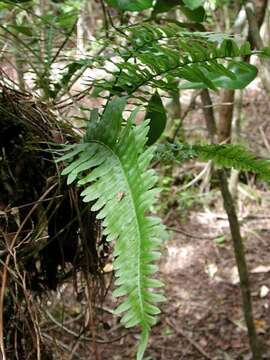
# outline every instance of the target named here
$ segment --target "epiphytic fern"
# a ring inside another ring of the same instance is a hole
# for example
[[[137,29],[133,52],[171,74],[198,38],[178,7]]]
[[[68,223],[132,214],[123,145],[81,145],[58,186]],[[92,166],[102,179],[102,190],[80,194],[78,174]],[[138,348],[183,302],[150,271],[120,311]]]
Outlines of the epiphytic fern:
[[[151,263],[161,255],[158,251],[163,231],[163,226],[158,218],[149,216],[147,212],[153,203],[157,190],[153,188],[156,178],[153,170],[146,170],[152,158],[154,149],[150,147],[144,151],[148,130],[147,121],[136,127],[132,122],[137,110],[132,113],[125,128],[121,129],[122,114],[127,98],[118,98],[109,102],[100,120],[98,120],[98,114],[95,110],[83,143],[66,147],[67,153],[58,160],[62,161],[67,160],[71,161],[70,165],[66,167],[62,174],[68,175],[67,182],[71,183],[76,179],[80,185],[85,186],[82,194],[84,202],[94,202],[91,209],[98,212],[97,217],[103,220],[104,232],[110,241],[115,240],[114,261],[114,267],[117,279],[115,283],[118,288],[113,292],[116,297],[127,297],[116,310],[116,313],[126,312],[122,319],[126,327],[141,325],[142,335],[137,358],[141,359],[146,346],[150,328],[155,322],[155,315],[159,313],[156,303],[163,300],[162,294],[150,290],[163,285],[158,280],[151,278],[158,268]]]

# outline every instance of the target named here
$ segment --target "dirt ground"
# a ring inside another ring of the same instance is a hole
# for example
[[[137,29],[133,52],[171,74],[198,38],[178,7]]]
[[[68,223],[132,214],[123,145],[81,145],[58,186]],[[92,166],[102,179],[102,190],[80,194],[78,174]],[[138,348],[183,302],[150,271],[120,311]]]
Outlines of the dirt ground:
[[[217,197],[214,208],[207,207],[190,211],[183,221],[173,214],[166,222],[170,230],[170,238],[164,244],[161,262],[161,277],[165,284],[165,292],[167,300],[162,306],[162,313],[157,324],[152,331],[146,356],[148,360],[175,359],[196,360],[200,359],[223,360],[251,360],[246,329],[241,308],[241,297],[227,220]],[[260,197],[257,201],[242,196],[242,209],[240,217],[249,268],[256,325],[265,359],[270,359],[270,262],[269,258],[270,212],[270,194],[260,192]],[[114,360],[135,359],[135,347],[138,337],[138,333],[124,329],[117,318],[111,314],[115,301],[108,295],[104,303],[96,309],[98,324],[96,333],[97,349],[101,360]],[[63,290],[57,302],[65,308],[73,309],[74,314],[69,314],[63,328],[55,326],[44,331],[55,341],[59,341],[62,352],[58,359],[95,359],[90,339],[89,325],[82,331],[83,324],[80,319],[76,320],[85,304],[80,303],[79,299],[75,300],[67,286]],[[79,332],[84,332],[82,337],[78,339]],[[260,211],[258,211],[258,201],[260,201]],[[76,349],[71,358],[72,349]]]

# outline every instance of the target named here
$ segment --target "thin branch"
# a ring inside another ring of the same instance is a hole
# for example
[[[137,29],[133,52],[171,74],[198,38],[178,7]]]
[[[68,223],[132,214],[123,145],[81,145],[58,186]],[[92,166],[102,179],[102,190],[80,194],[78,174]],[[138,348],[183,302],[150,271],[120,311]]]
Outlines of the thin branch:
[[[192,339],[179,327],[173,322],[173,320],[166,319],[166,323],[179,335],[185,338],[192,346],[196,348],[196,349],[205,359],[212,360],[212,357],[196,342]]]

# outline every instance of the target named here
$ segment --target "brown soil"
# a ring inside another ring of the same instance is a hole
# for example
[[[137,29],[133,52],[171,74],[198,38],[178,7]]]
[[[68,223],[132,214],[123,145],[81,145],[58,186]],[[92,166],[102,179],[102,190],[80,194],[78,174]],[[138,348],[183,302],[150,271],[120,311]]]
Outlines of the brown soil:
[[[166,359],[189,360],[207,359],[216,360],[251,360],[247,334],[241,308],[241,297],[227,221],[220,202],[217,197],[214,209],[191,211],[185,221],[178,221],[172,218],[168,219],[168,226],[176,230],[171,232],[171,237],[164,245],[161,263],[161,276],[165,284],[166,301],[162,306],[162,312],[157,325],[153,328],[145,358],[156,360]],[[270,199],[268,193],[260,193],[262,201],[258,212],[258,202],[242,198],[241,203],[245,205],[240,214],[248,261],[251,274],[251,282],[255,321],[265,360],[270,358],[270,294],[262,294],[263,289],[270,289],[269,237],[269,221],[270,217],[269,206]],[[138,335],[137,331],[124,329],[117,318],[110,313],[115,304],[109,294],[101,312],[97,308],[98,327],[96,335],[98,352],[101,360],[114,359],[112,360],[134,359]],[[79,340],[54,324],[54,330],[48,332],[52,338],[61,340],[71,351],[75,345],[80,359],[95,359],[90,341]],[[74,314],[67,314],[69,320],[81,313],[86,305],[74,300],[68,286],[62,292],[62,297],[52,307],[52,312],[58,307],[73,309]],[[64,325],[76,333],[82,331],[81,321],[73,320],[73,323]],[[71,359],[63,348],[62,355],[56,358],[63,359]],[[89,325],[83,329],[84,336],[90,336]]]

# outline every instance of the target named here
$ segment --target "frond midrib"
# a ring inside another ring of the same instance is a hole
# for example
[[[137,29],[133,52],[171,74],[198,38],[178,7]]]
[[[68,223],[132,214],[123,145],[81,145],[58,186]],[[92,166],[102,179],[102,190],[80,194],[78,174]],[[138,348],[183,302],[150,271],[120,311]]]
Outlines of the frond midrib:
[[[139,240],[138,253],[139,260],[138,263],[138,272],[137,277],[139,301],[140,305],[141,312],[141,316],[144,317],[144,304],[142,296],[141,274],[141,260],[140,262],[141,254],[142,240],[141,227],[138,220],[140,217],[138,216],[138,212],[136,208],[134,199],[133,192],[131,189],[130,183],[124,167],[122,163],[121,159],[118,155],[114,150],[114,149],[110,147],[106,144],[98,140],[92,140],[88,142],[91,143],[96,143],[101,146],[105,147],[117,160],[119,164],[119,168],[120,168],[128,190],[132,205],[132,209],[135,215],[136,223],[136,227]]]

